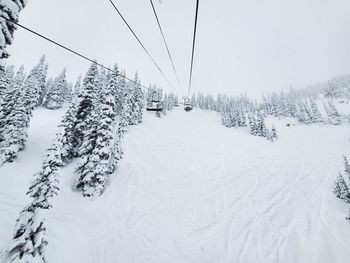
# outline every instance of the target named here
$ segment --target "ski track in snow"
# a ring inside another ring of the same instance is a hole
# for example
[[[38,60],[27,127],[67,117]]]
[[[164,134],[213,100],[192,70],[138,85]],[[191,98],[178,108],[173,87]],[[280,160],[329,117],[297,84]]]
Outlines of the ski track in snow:
[[[217,113],[197,110],[187,113],[180,109],[176,109],[163,118],[156,118],[153,114],[146,112],[143,124],[130,128],[123,145],[125,155],[104,194],[96,200],[89,200],[72,191],[72,184],[76,178],[74,174],[75,161],[62,169],[61,191],[47,217],[47,261],[51,263],[71,262],[98,263],[126,262],[179,263],[195,263],[306,262],[347,262],[350,257],[350,226],[345,219],[347,207],[333,196],[332,189],[333,181],[338,171],[342,169],[342,154],[349,153],[349,124],[337,127],[317,125],[286,127],[283,120],[269,119],[267,123],[275,123],[280,139],[274,143],[248,134],[246,129],[229,129],[222,126]],[[0,187],[0,247],[5,247],[11,236],[16,216],[26,203],[25,191],[33,174],[39,169],[45,149],[50,145],[63,111],[49,111],[40,108],[35,113],[29,133],[28,146],[17,162],[0,167],[0,175],[5,182]]]

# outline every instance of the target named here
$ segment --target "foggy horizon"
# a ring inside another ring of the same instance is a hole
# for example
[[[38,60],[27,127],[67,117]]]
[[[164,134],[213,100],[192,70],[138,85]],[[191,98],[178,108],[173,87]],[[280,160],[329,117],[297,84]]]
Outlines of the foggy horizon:
[[[350,28],[342,25],[349,24],[350,3],[344,0],[276,1],[251,1],[239,1],[201,2],[199,10],[197,38],[192,87],[192,92],[234,95],[245,93],[251,96],[260,98],[263,93],[287,91],[292,86],[295,90],[326,81],[335,76],[350,73],[350,54],[346,51],[350,45]],[[164,88],[168,93],[172,90],[133,37],[108,1],[77,0],[73,2],[66,0],[38,1],[29,1],[27,6],[20,15],[20,23],[45,35],[107,66],[118,63],[119,67],[125,69],[128,77],[132,78],[138,72],[144,86],[153,83]],[[149,1],[131,1],[121,0],[115,2],[125,17],[162,69],[180,96],[186,93],[188,85],[195,2],[182,0],[178,1],[167,0],[154,2],[182,84],[182,92],[178,86],[152,12]],[[8,49],[11,55],[7,62],[16,66],[24,65],[27,71],[37,63],[42,55],[46,55],[49,66],[49,76],[57,76],[63,68],[67,67],[67,78],[74,83],[79,74],[83,74],[91,64],[19,28],[15,33],[14,43]]]

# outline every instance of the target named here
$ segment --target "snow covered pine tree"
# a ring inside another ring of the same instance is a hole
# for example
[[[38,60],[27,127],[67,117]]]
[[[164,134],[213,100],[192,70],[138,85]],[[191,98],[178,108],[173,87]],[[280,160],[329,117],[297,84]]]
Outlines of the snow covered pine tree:
[[[24,149],[27,137],[27,131],[34,108],[38,105],[40,95],[41,85],[45,85],[45,81],[47,69],[47,64],[45,64],[45,57],[43,56],[38,64],[33,68],[28,76],[25,80],[22,88],[22,81],[23,73],[19,72],[16,80],[14,80],[13,87],[5,97],[8,96],[7,103],[1,111],[1,116],[5,111],[6,118],[0,117],[2,123],[0,129],[1,129],[0,158],[0,165],[6,162],[11,162],[17,158],[19,152]]]
[[[12,65],[11,67],[1,68],[0,69],[0,103],[2,99],[7,90],[9,90],[11,87],[12,81],[14,74],[14,68]]]
[[[343,156],[344,166],[344,172],[347,177],[348,185],[347,183],[342,174],[342,173],[339,172],[339,174],[334,183],[333,191],[336,196],[337,197],[342,200],[349,205],[349,215],[345,218],[350,221],[350,194],[349,190],[350,186],[350,166],[346,156]]]
[[[109,77],[110,81],[104,87],[101,92],[100,106],[98,112],[94,112],[97,116],[97,123],[93,125],[87,138],[92,143],[89,143],[90,147],[84,154],[80,160],[77,172],[79,172],[80,176],[76,184],[75,188],[83,193],[84,196],[93,197],[100,196],[103,192],[110,173],[114,171],[116,166],[116,162],[120,159],[115,151],[119,147],[115,145],[120,142],[116,138],[116,128],[115,97],[112,91],[115,87],[116,82],[114,81],[116,76],[112,73]],[[88,148],[87,147],[84,142],[84,149]]]
[[[335,182],[335,184],[333,190],[333,191],[338,198],[341,199],[347,203],[350,203],[350,197],[349,188],[343,177],[341,173],[340,172]]]
[[[12,44],[14,31],[16,30],[16,26],[10,21],[17,22],[18,22],[19,12],[25,7],[27,0],[8,0],[4,1],[0,1],[0,68],[3,67],[2,63],[2,59],[7,58],[9,54],[6,49],[7,46]],[[11,21],[6,20],[8,19]]]
[[[94,160],[90,157],[96,145],[98,113],[99,108],[97,96],[98,88],[98,76],[99,74],[97,66],[93,63],[90,67],[84,79],[82,90],[78,97],[79,103],[77,113],[77,119],[74,131],[74,140],[75,138],[74,146],[77,150],[77,155],[80,159],[76,171],[79,177],[74,186],[76,190],[83,192],[84,195],[91,195],[90,190],[89,181],[91,177],[94,164]]]
[[[50,86],[47,92],[45,100],[45,104],[46,108],[51,109],[58,109],[62,107],[64,102],[67,95],[66,94],[68,91],[67,86],[68,88],[68,84],[66,78],[66,69],[63,69],[63,70],[60,75],[56,78]]]
[[[344,173],[346,174],[349,185],[346,182],[346,181],[341,173],[340,172],[337,178],[334,182],[333,192],[336,196],[337,197],[347,203],[349,207],[349,213],[347,217],[345,218],[350,221],[350,194],[349,190],[350,182],[350,166],[348,160],[345,155],[343,156],[344,162]]]
[[[328,103],[328,107],[325,106],[326,110],[329,120],[330,123],[334,125],[338,125],[342,124],[341,116],[337,109],[336,108],[333,102],[334,101],[329,100]]]
[[[46,229],[44,217],[43,213],[52,207],[51,199],[58,194],[59,188],[59,180],[58,169],[63,164],[61,155],[62,143],[62,134],[58,133],[55,141],[52,146],[48,149],[40,172],[35,175],[27,194],[29,195],[32,200],[29,205],[22,210],[16,224],[12,243],[7,250],[8,263],[20,262],[27,263],[32,262],[45,263],[45,248],[48,243],[45,238]]]

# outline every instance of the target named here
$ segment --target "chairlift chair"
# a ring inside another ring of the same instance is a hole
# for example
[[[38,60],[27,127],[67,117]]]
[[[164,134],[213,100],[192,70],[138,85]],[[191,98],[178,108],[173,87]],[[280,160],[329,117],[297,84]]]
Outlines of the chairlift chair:
[[[154,96],[156,92],[154,92],[153,91],[151,100],[147,103],[146,110],[148,111],[152,111],[159,112],[163,110],[163,104],[159,99],[155,99]]]
[[[161,101],[153,100],[147,103],[147,105],[146,110],[149,111],[156,111],[156,112],[164,110],[163,109],[163,103]]]
[[[183,101],[184,106],[184,110],[187,112],[191,111],[193,108],[193,106],[192,106],[189,98],[185,97]]]

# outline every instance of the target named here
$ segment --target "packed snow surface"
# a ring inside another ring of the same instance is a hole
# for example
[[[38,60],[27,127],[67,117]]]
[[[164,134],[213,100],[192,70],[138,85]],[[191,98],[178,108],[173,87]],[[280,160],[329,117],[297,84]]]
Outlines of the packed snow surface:
[[[47,213],[47,262],[52,263],[112,263],[143,262],[162,263],[265,262],[317,263],[350,262],[350,223],[345,220],[347,213],[346,205],[332,194],[333,181],[342,167],[342,154],[350,154],[350,124],[340,126],[306,125],[285,126],[287,120],[268,119],[268,125],[275,123],[280,140],[272,143],[266,139],[249,135],[247,129],[228,129],[223,126],[217,113],[197,110],[187,113],[179,108],[160,119],[147,111],[143,124],[130,128],[124,142],[125,156],[107,190],[100,198],[92,200],[72,191],[72,184],[76,178],[74,174],[75,161],[61,170],[61,192],[54,202],[54,208]],[[44,152],[53,139],[63,110],[55,111],[37,109],[30,127],[27,147],[16,162],[0,167],[0,247],[5,248],[10,240],[17,215],[27,202],[25,194],[33,174],[39,170]]]

